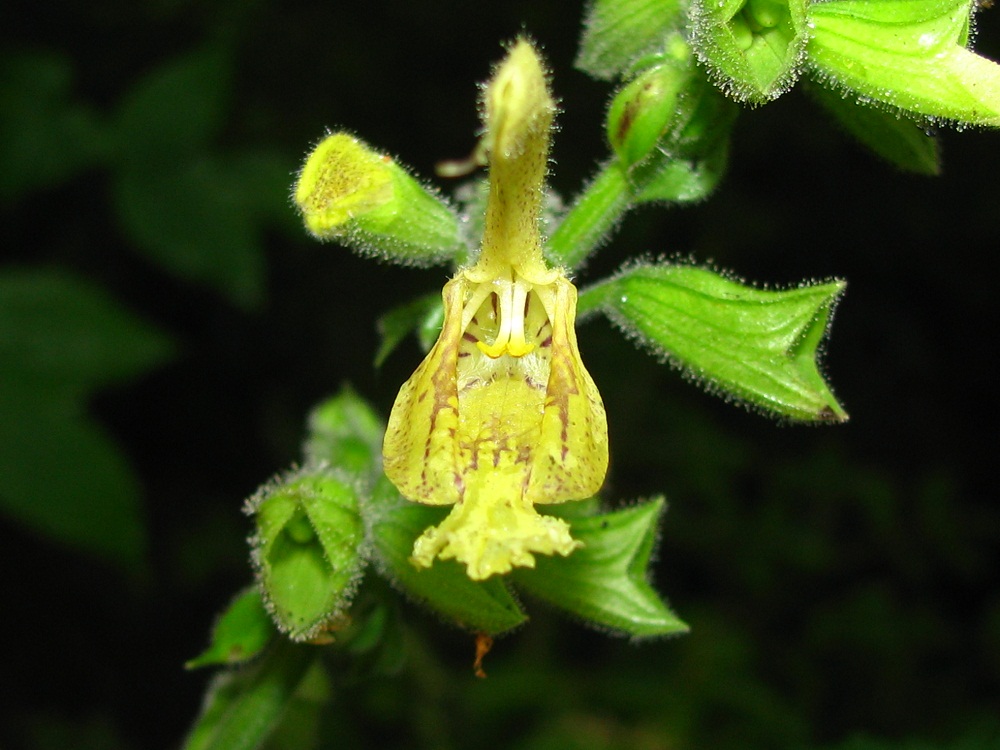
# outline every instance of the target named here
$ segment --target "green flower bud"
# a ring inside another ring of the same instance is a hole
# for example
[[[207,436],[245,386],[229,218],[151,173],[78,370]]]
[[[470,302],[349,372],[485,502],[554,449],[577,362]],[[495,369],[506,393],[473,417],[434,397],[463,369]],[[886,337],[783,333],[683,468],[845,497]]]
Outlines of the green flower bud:
[[[457,218],[447,204],[420,184],[389,156],[375,151],[361,141],[341,131],[328,136],[311,153],[300,172],[294,192],[294,200],[301,213],[307,230],[319,239],[335,239],[363,253],[406,265],[425,265],[450,260],[460,249]]]
[[[635,167],[631,174],[635,186],[632,199],[636,204],[661,201],[680,202],[703,199],[715,189],[725,172],[728,160],[728,145],[731,132],[740,108],[723,95],[703,76],[692,75],[678,99],[677,111],[670,128],[651,157]]]
[[[709,68],[726,92],[735,99],[761,104],[776,98],[789,89],[798,77],[808,37],[807,16],[808,0],[695,0],[691,9],[693,44],[699,57]]]
[[[678,111],[677,100],[680,93],[687,85],[692,75],[689,66],[669,63],[660,63],[644,71],[622,88],[614,97],[609,108],[607,120],[607,137],[622,166],[628,168],[646,158],[675,121]]]
[[[884,103],[916,114],[974,124],[1000,126],[1000,66],[966,49],[972,3],[967,0],[833,0],[815,6],[811,17],[814,27],[808,49],[809,63],[818,79],[855,92],[864,100]]]
[[[277,626],[294,640],[312,640],[348,606],[360,576],[363,529],[355,488],[336,476],[313,467],[302,470],[264,486],[247,503],[246,512],[255,516],[257,530],[251,541],[253,549],[252,558],[265,601]]]

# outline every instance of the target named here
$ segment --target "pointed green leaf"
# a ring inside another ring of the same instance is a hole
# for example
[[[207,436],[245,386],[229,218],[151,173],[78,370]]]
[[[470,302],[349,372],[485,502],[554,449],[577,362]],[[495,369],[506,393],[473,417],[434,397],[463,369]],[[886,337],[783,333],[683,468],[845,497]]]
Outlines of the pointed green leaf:
[[[152,171],[204,150],[221,129],[231,87],[232,63],[230,54],[222,48],[203,48],[168,60],[151,71],[136,84],[123,101],[118,114],[116,139],[121,166],[129,170]]]
[[[166,360],[173,349],[166,337],[122,307],[102,290],[86,281],[63,273],[40,270],[6,270],[0,276],[0,381],[16,380],[36,388],[51,387],[78,394],[128,379]]]
[[[591,0],[584,21],[584,30],[575,66],[598,79],[611,80],[631,66],[639,58],[662,50],[663,41],[669,31],[682,25],[685,19],[686,0]]]
[[[688,627],[673,614],[648,581],[648,565],[656,542],[657,522],[665,507],[664,499],[658,498],[641,505],[591,517],[575,518],[571,521],[572,535],[585,545],[567,557],[537,557],[535,569],[519,568],[512,574],[516,584],[527,592],[581,617],[588,622],[613,629],[637,638],[687,633]]]
[[[251,542],[253,549],[252,557],[267,606],[279,628],[294,640],[310,640],[320,635],[348,606],[359,581],[362,567],[361,548],[363,533],[356,489],[339,475],[308,466],[263,487],[247,502],[246,512],[255,516],[257,532]]]
[[[146,540],[138,483],[115,441],[87,414],[86,399],[94,389],[127,379],[167,359],[172,348],[165,337],[121,307],[95,286],[66,275],[44,271],[9,271],[0,275],[0,509],[34,530],[55,540],[124,564],[133,572],[141,569]]]
[[[861,103],[823,86],[810,86],[809,91],[846,131],[878,155],[901,169],[919,174],[936,175],[940,173],[940,151],[938,139],[920,122]]]
[[[381,316],[377,322],[378,331],[381,337],[381,342],[375,358],[375,366],[379,367],[406,336],[412,332],[417,331],[420,337],[422,347],[426,340],[425,333],[429,328],[433,334],[431,346],[440,331],[443,312],[440,293],[435,292],[415,299],[392,309]],[[425,346],[425,351],[431,347]]]
[[[816,421],[843,421],[848,417],[827,386],[817,366],[817,349],[826,332],[834,304],[846,286],[841,280],[782,291],[759,290],[736,282],[705,268],[665,264],[635,266],[580,296],[583,310],[598,306],[629,335],[718,390],[793,419]]]
[[[854,92],[864,98],[923,115],[967,123],[1000,126],[1000,66],[965,48],[968,39],[969,19],[973,4],[966,0],[832,0],[814,5],[811,17],[813,28],[808,49],[810,64],[819,80]]]
[[[182,278],[211,285],[243,308],[250,309],[261,302],[264,292],[264,261],[261,232],[261,216],[251,208],[261,198],[250,193],[244,182],[243,163],[205,154],[185,158],[157,169],[132,169],[120,171],[115,187],[115,205],[121,226],[138,250],[170,272]]]
[[[798,76],[809,34],[807,19],[808,0],[694,0],[691,11],[692,42],[699,56],[726,92],[735,99],[760,104],[778,97],[790,88]]]
[[[386,575],[404,592],[463,628],[495,635],[511,629],[526,621],[526,616],[498,577],[475,583],[469,579],[464,569],[452,560],[438,561],[430,568],[418,569],[409,562],[414,542],[427,527],[440,523],[443,517],[442,509],[406,502],[386,478],[379,482],[366,510],[370,514],[374,547]]]
[[[83,402],[70,394],[0,380],[0,511],[49,539],[118,563],[133,574],[143,570],[147,539],[139,484],[121,449],[102,428],[86,415]]]
[[[226,671],[217,676],[210,687],[203,709],[183,746],[183,750],[258,750],[281,723],[308,671],[316,662],[318,654],[314,647],[294,644],[279,639],[260,661],[238,671]]]
[[[72,97],[73,65],[69,57],[51,52],[24,52],[0,57],[0,201],[11,201],[33,190],[53,186],[76,175],[103,156],[108,141],[105,130],[92,110]]]
[[[307,462],[316,463],[324,462],[350,476],[371,477],[380,472],[381,450],[384,424],[369,404],[349,387],[345,387],[338,395],[326,400],[313,409],[308,419],[308,434],[303,451]]]
[[[219,617],[213,628],[210,645],[199,655],[185,664],[185,668],[190,669],[214,665],[230,665],[243,662],[255,656],[263,650],[275,633],[273,625],[264,605],[259,589],[255,586],[245,590],[236,597]]]

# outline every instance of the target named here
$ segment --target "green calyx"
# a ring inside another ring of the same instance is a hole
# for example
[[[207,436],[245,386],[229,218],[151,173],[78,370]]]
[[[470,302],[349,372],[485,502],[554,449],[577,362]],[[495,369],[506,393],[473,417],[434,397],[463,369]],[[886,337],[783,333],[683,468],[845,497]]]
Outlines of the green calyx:
[[[708,67],[723,89],[733,98],[755,104],[759,104],[776,98],[789,89],[797,78],[802,64],[809,31],[807,20],[808,0],[697,0],[692,5],[692,42],[699,57]]]
[[[308,467],[262,488],[247,504],[247,512],[254,515],[257,529],[253,541],[253,560],[266,604],[277,626],[293,640],[311,640],[321,635],[348,606],[359,578],[362,562],[360,547],[364,536],[356,491],[349,482],[322,469]]]

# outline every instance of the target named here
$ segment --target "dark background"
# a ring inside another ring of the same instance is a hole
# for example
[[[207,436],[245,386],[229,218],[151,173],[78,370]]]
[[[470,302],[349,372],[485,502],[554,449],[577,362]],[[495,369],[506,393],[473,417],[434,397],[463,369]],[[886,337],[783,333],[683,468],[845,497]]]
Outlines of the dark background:
[[[821,428],[785,425],[712,396],[630,345],[600,319],[580,329],[581,349],[607,403],[613,454],[607,494],[615,503],[663,492],[669,501],[654,580],[693,633],[680,639],[636,645],[587,630],[528,601],[533,623],[496,645],[485,684],[471,678],[468,638],[404,604],[404,614],[426,638],[425,666],[405,680],[374,679],[336,700],[337,746],[748,748],[833,746],[857,734],[941,742],[998,727],[992,713],[1000,704],[1000,516],[995,493],[995,369],[998,134],[943,129],[944,173],[935,179],[902,174],[850,143],[797,88],[773,104],[742,113],[734,138],[730,174],[703,205],[637,211],[576,281],[583,286],[638,254],[691,256],[763,285],[786,286],[810,279],[847,278],[825,357],[827,375],[852,418],[847,425]],[[420,355],[410,340],[378,372],[370,365],[378,342],[374,319],[387,308],[442,285],[448,271],[398,269],[312,242],[299,230],[286,198],[294,171],[325,128],[347,128],[429,177],[437,160],[465,156],[475,144],[477,88],[506,42],[524,28],[544,46],[562,103],[551,184],[570,197],[605,155],[601,121],[609,88],[572,69],[582,13],[578,2],[428,3],[100,1],[86,4],[7,3],[0,35],[4,55],[41,50],[70,62],[73,98],[108,123],[146,75],[197,47],[217,49],[234,71],[208,150],[268,155],[278,177],[262,182],[253,235],[263,251],[261,293],[240,303],[214,285],[172,273],[137,246],[114,207],[117,173],[108,152],[64,176],[5,197],[0,235],[7,268],[62,268],[91,281],[174,340],[174,358],[127,383],[95,393],[89,408],[117,441],[140,478],[147,545],[142,564],[132,568],[47,539],[22,523],[0,517],[4,655],[0,662],[0,747],[175,748],[196,714],[209,674],[185,672],[181,664],[203,648],[213,616],[249,577],[241,500],[298,458],[304,418],[312,404],[349,382],[384,413]],[[980,13],[978,50],[1000,58],[998,11]],[[174,117],[186,106],[183,97],[164,105]]]

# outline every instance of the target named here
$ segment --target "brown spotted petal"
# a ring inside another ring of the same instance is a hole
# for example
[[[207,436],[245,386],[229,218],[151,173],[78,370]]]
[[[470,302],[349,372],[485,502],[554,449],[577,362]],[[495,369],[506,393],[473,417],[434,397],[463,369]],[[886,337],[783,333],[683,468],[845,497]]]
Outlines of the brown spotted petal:
[[[478,579],[509,571],[512,566],[534,566],[533,553],[566,555],[578,546],[564,521],[539,515],[533,505],[587,498],[601,487],[608,462],[606,419],[600,395],[580,359],[574,328],[576,290],[561,273],[545,285],[535,285],[514,275],[493,283],[472,283],[462,272],[444,288],[445,322],[439,341],[401,390],[389,420],[384,449],[385,473],[409,500],[431,504],[453,504],[457,506],[442,524],[425,532],[414,545],[413,562],[428,567],[436,556],[465,563],[470,577]]]

